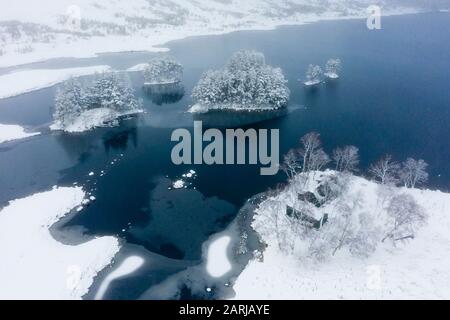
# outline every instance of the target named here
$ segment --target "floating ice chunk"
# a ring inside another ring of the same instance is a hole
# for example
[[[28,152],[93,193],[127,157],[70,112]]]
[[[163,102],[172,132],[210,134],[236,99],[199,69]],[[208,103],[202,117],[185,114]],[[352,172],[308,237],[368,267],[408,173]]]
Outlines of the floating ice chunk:
[[[181,180],[178,180],[173,183],[173,188],[178,189],[184,188],[185,186],[185,181]]]
[[[232,267],[230,262],[228,258],[227,252],[229,245],[231,241],[231,237],[227,236],[222,236],[213,241],[209,246],[207,253],[207,262],[206,267],[208,274],[215,278],[219,278],[223,276],[230,271]]]

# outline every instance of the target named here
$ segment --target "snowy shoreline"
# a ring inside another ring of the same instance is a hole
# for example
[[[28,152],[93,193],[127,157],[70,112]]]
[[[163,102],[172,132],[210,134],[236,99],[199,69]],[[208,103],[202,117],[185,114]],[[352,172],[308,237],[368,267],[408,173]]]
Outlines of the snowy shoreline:
[[[80,133],[88,131],[96,128],[103,127],[109,127],[118,125],[118,121],[124,118],[134,116],[140,114],[145,111],[141,109],[124,112],[118,112],[108,108],[95,108],[84,112],[74,120],[72,124],[68,126],[64,127],[58,123],[54,123],[49,127],[53,131],[62,131],[70,133]]]
[[[275,111],[282,110],[287,108],[287,106],[279,107],[274,107],[270,106],[264,107],[263,106],[259,107],[245,107],[233,105],[222,105],[208,106],[204,106],[200,104],[196,104],[188,109],[187,113],[198,114],[203,114],[211,112],[223,111],[228,112],[236,112],[249,113],[256,112]]]
[[[86,76],[98,73],[111,71],[110,66],[101,65],[99,66],[59,69],[37,69],[25,70],[8,73],[4,75],[0,75],[0,99],[4,99],[50,87],[65,81],[72,77],[77,77]]]
[[[0,144],[11,141],[23,139],[35,136],[40,135],[40,132],[32,132],[30,133],[26,132],[24,128],[18,125],[10,125],[0,124]]]
[[[336,16],[302,16],[294,21],[273,21],[268,25],[256,25],[249,27],[238,27],[217,31],[201,29],[195,31],[170,35],[157,41],[149,47],[147,46],[142,47],[136,44],[145,43],[149,40],[146,36],[142,39],[133,37],[134,41],[129,42],[109,37],[94,39],[82,46],[85,51],[74,50],[69,48],[60,48],[60,53],[55,49],[51,50],[51,54],[44,52],[37,54],[15,54],[5,61],[5,55],[0,56],[0,68],[6,68],[21,67],[30,64],[39,63],[62,58],[95,58],[102,54],[107,54],[131,52],[155,52],[168,51],[168,49],[159,47],[175,41],[204,36],[216,36],[243,31],[257,31],[272,30],[284,26],[295,26],[326,21],[356,20],[365,19],[365,15]],[[8,98],[50,87],[60,83],[71,77],[88,76],[100,72],[112,71],[110,67],[102,65],[89,67],[78,67],[62,69],[34,69],[13,71],[0,76],[0,99]],[[422,13],[422,10],[405,8],[384,12],[383,16],[390,16]],[[103,43],[108,40],[120,46],[107,51],[95,51],[97,42]],[[147,63],[141,63],[125,69],[126,72],[137,72],[145,70]]]
[[[110,264],[120,248],[119,239],[110,236],[98,237],[78,245],[64,245],[53,238],[49,229],[73,210],[84,202],[85,192],[79,187],[55,187],[53,190],[34,194],[24,198],[11,201],[7,206],[0,210],[0,225],[2,229],[0,236],[0,249],[3,255],[2,263],[0,267],[0,299],[41,299],[45,300],[54,299],[81,299],[88,291],[97,273]]]
[[[279,27],[302,25],[324,21],[332,21],[362,19],[367,19],[366,6],[356,12],[345,15],[339,12],[327,12],[323,14],[302,14],[298,13],[288,18],[274,18],[258,17],[260,20],[238,21],[234,24],[221,26],[205,25],[196,21],[189,21],[190,26],[175,27],[171,29],[157,27],[151,30],[147,30],[149,34],[137,34],[129,36],[119,36],[93,37],[88,39],[76,38],[70,43],[63,43],[59,45],[39,43],[38,47],[29,52],[20,54],[5,52],[0,57],[0,68],[7,68],[26,65],[61,58],[94,58],[102,54],[130,52],[154,52],[169,51],[165,46],[170,42],[194,37],[207,36],[215,36],[244,31],[256,31],[273,30]],[[428,12],[427,10],[411,7],[402,6],[383,9],[383,17]]]

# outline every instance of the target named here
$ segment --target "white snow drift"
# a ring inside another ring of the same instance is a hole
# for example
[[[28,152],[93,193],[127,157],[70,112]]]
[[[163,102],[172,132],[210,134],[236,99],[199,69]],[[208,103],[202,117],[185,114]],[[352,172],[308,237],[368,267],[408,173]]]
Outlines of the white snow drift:
[[[215,278],[219,278],[223,276],[229,272],[232,268],[231,264],[228,258],[227,252],[229,245],[231,241],[231,237],[227,235],[223,235],[212,241],[209,245],[207,252],[206,265],[206,269],[209,275]]]
[[[29,133],[25,132],[24,128],[20,126],[16,125],[8,125],[0,124],[0,144],[4,142],[15,140],[22,139],[29,137],[38,135],[40,134],[39,132]]]
[[[67,80],[72,77],[76,77],[90,75],[97,73],[110,71],[110,67],[102,65],[100,66],[60,69],[44,69],[24,70],[1,75],[0,76],[0,99],[11,97],[49,87]]]
[[[79,245],[64,245],[55,240],[49,232],[49,228],[71,210],[81,204],[86,195],[80,187],[68,188],[59,187],[47,192],[39,193],[22,199],[11,201],[8,206],[0,210],[0,250],[1,254],[0,273],[0,299],[80,299],[88,290],[91,285],[96,274],[109,264],[119,249],[119,241],[113,237],[105,237],[97,238]]]

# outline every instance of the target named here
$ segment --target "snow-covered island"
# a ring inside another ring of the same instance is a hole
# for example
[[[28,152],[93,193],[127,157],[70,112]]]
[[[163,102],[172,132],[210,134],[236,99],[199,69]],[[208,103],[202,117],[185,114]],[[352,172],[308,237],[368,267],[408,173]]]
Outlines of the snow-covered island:
[[[66,188],[60,187],[49,191],[35,194],[22,199],[12,201],[4,208],[0,210],[0,224],[2,228],[0,235],[0,250],[2,254],[2,262],[0,266],[0,299],[81,299],[88,291],[97,273],[109,265],[120,247],[118,238],[112,237],[98,237],[77,245],[66,245],[54,239],[49,229],[53,225],[74,209],[80,206],[85,200],[85,192],[79,187]]]
[[[183,66],[173,58],[169,56],[160,56],[162,57],[157,57],[151,60],[144,69],[144,89],[150,96],[153,102],[160,105],[166,102],[175,102],[181,99],[184,95],[185,90],[182,83],[183,73]]]
[[[196,102],[188,111],[192,113],[205,113],[209,111],[216,110],[247,111],[260,111],[277,110],[287,107],[290,94],[286,80],[281,69],[266,64],[264,54],[254,51],[247,51],[243,50],[238,52],[233,55],[224,68],[214,71],[208,71],[203,74],[198,84],[193,90],[192,97]]]
[[[340,75],[340,72],[342,68],[342,64],[340,59],[336,58],[334,58],[328,60],[325,67],[325,76],[330,79],[338,79]]]
[[[237,299],[450,299],[450,276],[448,272],[450,245],[450,195],[437,191],[421,190],[416,187],[427,180],[426,163],[422,160],[409,159],[401,165],[392,161],[391,156],[384,157],[370,168],[374,181],[354,175],[358,162],[358,149],[350,146],[336,149],[333,155],[335,170],[323,170],[324,166],[331,160],[322,149],[317,134],[309,134],[302,139],[303,145],[301,149],[291,151],[285,158],[283,168],[290,179],[286,185],[268,192],[255,210],[252,227],[264,245],[262,252],[255,252],[255,257],[246,267],[233,285]]]
[[[82,84],[78,79],[74,78],[70,79],[58,88],[55,98],[54,123],[49,127],[53,130],[62,130],[68,132],[81,132],[90,130],[96,127],[116,125],[119,119],[139,113],[143,112],[143,107],[142,102],[136,99],[132,88],[127,78],[123,75],[116,73],[103,73],[97,75],[94,80],[86,84]]]
[[[144,71],[144,75],[145,81],[144,86],[149,87],[156,85],[178,84],[182,81],[183,73],[183,66],[173,58],[168,56],[161,57],[157,57],[151,60],[147,66]]]
[[[314,86],[320,84],[322,81],[323,75],[323,71],[321,67],[317,65],[311,65],[313,64],[309,65],[306,74],[306,79],[308,79],[304,82],[305,86]]]

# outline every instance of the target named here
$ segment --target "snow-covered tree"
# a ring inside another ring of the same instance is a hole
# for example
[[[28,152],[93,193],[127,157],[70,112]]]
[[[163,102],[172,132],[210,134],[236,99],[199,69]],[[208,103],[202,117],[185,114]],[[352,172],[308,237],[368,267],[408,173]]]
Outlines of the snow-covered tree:
[[[144,74],[145,82],[151,84],[159,84],[181,82],[183,75],[183,66],[173,58],[168,56],[154,58],[150,61],[148,67],[145,69]]]
[[[323,71],[321,67],[317,65],[312,65],[311,63],[308,68],[306,74],[307,81],[304,83],[307,85],[314,85],[320,83],[322,79],[323,75]]]
[[[87,96],[85,90],[79,81],[74,78],[72,78],[60,85],[57,89],[55,97],[55,104],[53,116],[54,120],[58,123],[59,126],[64,127],[69,124],[84,111],[88,108],[87,100]]]
[[[308,172],[316,170],[320,170],[329,162],[329,158],[327,154],[326,154],[321,147],[320,134],[315,132],[311,132],[302,137],[300,140],[302,147],[299,151],[301,157],[302,165],[302,172]]]
[[[109,114],[108,119],[111,118],[111,114],[117,114],[118,116],[140,110],[142,106],[141,102],[136,99],[132,88],[128,79],[124,76],[114,73],[103,73],[96,76],[92,82],[82,84],[76,79],[71,79],[62,84],[57,90],[55,97],[55,110],[53,115],[55,122],[55,127],[63,130],[69,126],[86,111],[99,108],[103,108],[108,109]]]
[[[281,168],[286,174],[289,180],[299,173],[302,167],[301,162],[301,157],[299,154],[298,150],[294,149],[292,149],[284,156],[284,160],[281,166]]]
[[[394,162],[391,155],[386,155],[374,164],[370,165],[369,171],[376,180],[382,184],[395,184],[397,181],[397,175],[400,167],[398,163]]]
[[[323,260],[335,255],[339,250],[347,249],[353,255],[360,257],[368,257],[375,251],[382,236],[382,231],[375,221],[373,214],[366,212],[361,212],[363,205],[361,192],[353,195],[349,195],[345,198],[338,199],[336,204],[334,213],[329,217],[327,223],[320,229],[314,232],[310,239],[309,255],[318,260]]]
[[[311,154],[310,159],[308,166],[309,170],[312,171],[320,171],[331,161],[329,157],[324,150],[320,148]]]
[[[336,148],[333,152],[333,159],[336,165],[336,170],[342,172],[353,172],[357,171],[357,169],[359,162],[359,149],[354,146],[346,146],[342,148]]]
[[[367,258],[373,253],[374,253],[382,237],[382,230],[377,224],[374,215],[369,212],[363,212],[358,215],[359,227],[352,238],[349,245],[349,250],[352,255],[359,257]]]
[[[134,91],[131,86],[129,79],[126,76],[115,73],[103,73],[98,75],[92,84],[89,88],[88,99],[90,109],[95,108],[107,108],[121,113],[136,110],[141,108],[141,102],[136,99],[134,95]]]
[[[428,180],[428,174],[426,171],[428,165],[423,159],[417,160],[409,158],[402,164],[402,167],[399,173],[400,180],[406,187],[415,189],[416,185],[426,183]]]
[[[325,71],[326,73],[324,74],[328,77],[333,79],[338,78],[342,67],[341,60],[336,58],[337,59],[329,59],[326,64]]]
[[[233,55],[224,68],[216,71],[208,71],[203,74],[198,84],[193,90],[192,97],[199,104],[205,107],[228,108],[238,109],[279,108],[286,107],[288,103],[290,92],[286,85],[287,82],[281,70],[267,65],[263,54],[255,51],[239,51]]]
[[[395,241],[414,238],[416,230],[426,222],[427,216],[425,211],[415,200],[410,194],[400,194],[392,198],[387,209],[387,213],[389,217],[388,226],[387,226],[389,230],[383,240],[384,241],[389,238]]]

